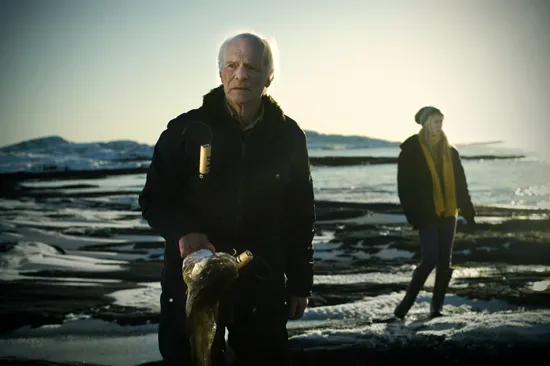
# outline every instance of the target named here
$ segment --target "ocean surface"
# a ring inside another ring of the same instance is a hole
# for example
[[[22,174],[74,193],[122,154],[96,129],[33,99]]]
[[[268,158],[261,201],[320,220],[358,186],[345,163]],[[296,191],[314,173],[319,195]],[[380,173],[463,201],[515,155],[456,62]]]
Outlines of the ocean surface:
[[[457,145],[461,156],[526,156],[518,159],[464,159],[463,164],[473,202],[477,205],[537,209],[550,209],[550,165],[534,153],[508,147],[498,144]],[[10,147],[0,148],[0,173],[23,171],[34,172],[60,170],[130,169],[148,166],[154,146],[128,141],[116,141],[105,143],[72,143],[56,137],[49,137]],[[375,202],[398,203],[396,175],[397,177],[397,164],[382,164],[380,165],[362,165],[327,167],[313,165],[312,170],[316,199],[323,200],[370,203]],[[117,192],[110,198],[138,204],[136,194],[144,186],[145,174],[133,174],[90,180],[25,183],[29,186],[35,186],[87,184],[93,187],[72,189],[66,193],[89,192]],[[343,145],[332,144],[322,148],[311,148],[309,152],[312,157],[335,156],[398,157],[400,147],[365,148],[337,148]],[[124,191],[129,194],[124,197]]]
[[[494,155],[499,156],[524,155],[526,158],[497,160],[462,160],[473,202],[477,205],[537,209],[550,209],[550,165],[542,161],[537,155],[517,149],[487,145],[483,146],[458,146],[459,153],[464,156]],[[322,200],[331,200],[351,202],[385,202],[398,203],[397,188],[397,164],[385,164],[383,165],[363,165],[340,167],[312,167],[316,198]],[[338,150],[323,150],[313,149],[309,152],[311,156],[365,156],[398,157],[399,148],[377,148],[372,149]]]

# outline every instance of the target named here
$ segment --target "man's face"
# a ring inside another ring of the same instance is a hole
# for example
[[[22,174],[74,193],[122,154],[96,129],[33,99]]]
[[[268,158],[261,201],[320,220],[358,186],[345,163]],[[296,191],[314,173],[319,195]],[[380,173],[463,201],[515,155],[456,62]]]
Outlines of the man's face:
[[[254,43],[242,38],[239,38],[232,41],[226,48],[224,57],[224,61],[220,75],[223,84],[226,97],[229,101],[240,104],[252,101],[261,98],[264,88],[269,86],[267,75],[264,65],[263,58],[263,45],[254,46]]]

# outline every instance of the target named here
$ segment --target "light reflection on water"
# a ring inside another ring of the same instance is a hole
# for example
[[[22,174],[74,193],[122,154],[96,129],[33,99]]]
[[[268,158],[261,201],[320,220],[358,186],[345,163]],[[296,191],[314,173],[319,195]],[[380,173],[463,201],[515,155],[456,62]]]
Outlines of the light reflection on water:
[[[462,160],[474,204],[505,207],[550,209],[550,165],[541,162],[529,155],[526,159],[512,160]],[[399,203],[397,192],[397,166],[393,164],[379,165],[335,167],[311,166],[316,199],[321,200],[356,202],[376,202]],[[108,190],[129,191],[129,195],[134,195],[144,186],[145,174],[117,176],[99,179],[25,183],[26,186],[47,187],[74,184],[89,184],[97,187],[89,188],[70,189],[71,192],[110,191]],[[399,152],[399,148],[379,148],[373,149],[338,150],[323,150],[311,149],[310,156],[334,155],[345,156],[372,156],[395,157]],[[459,149],[462,156],[480,155],[515,155],[523,153],[517,150],[491,147],[470,146]]]
[[[475,204],[505,207],[514,207],[537,208],[550,209],[550,166],[535,159],[529,157],[525,159],[511,160],[463,160],[463,164],[467,177],[470,193]],[[337,167],[312,167],[312,174],[316,190],[316,197],[320,200],[331,200],[353,202],[383,202],[398,203],[397,188],[397,166],[393,164],[383,165]],[[397,156],[398,150],[394,148],[374,149],[370,156]],[[464,148],[461,154],[466,155],[490,154],[479,147],[473,147],[469,149]],[[358,156],[369,149],[350,151],[339,151],[341,155]],[[518,154],[518,151],[496,151],[492,148],[491,153],[500,153],[501,155]]]

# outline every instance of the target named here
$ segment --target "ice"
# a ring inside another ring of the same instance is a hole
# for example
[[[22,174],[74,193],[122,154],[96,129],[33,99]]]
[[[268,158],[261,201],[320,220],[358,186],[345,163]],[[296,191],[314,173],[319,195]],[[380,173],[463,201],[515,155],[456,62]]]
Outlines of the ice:
[[[379,214],[381,213],[373,214],[369,214],[353,218],[346,219],[330,220],[318,220],[319,223],[328,224],[349,224],[364,225],[371,224],[369,225],[382,224],[401,224],[406,223],[406,219],[404,215],[386,214]]]
[[[73,143],[54,136],[24,142],[20,144],[3,147],[0,151],[0,172],[6,172],[29,171],[33,172],[48,171],[84,170],[126,168],[134,168],[147,166],[152,156],[153,146],[130,141],[119,141],[88,143]]]
[[[549,280],[539,281],[532,283],[532,289],[535,291],[546,291],[550,286],[550,278]]]
[[[109,294],[108,296],[114,299],[114,305],[128,306],[160,312],[160,299],[161,287],[160,282],[153,282],[151,283],[140,283],[142,287],[135,289],[122,290]]]
[[[120,261],[64,254],[56,248],[46,244],[38,242],[23,241],[16,244],[8,244],[0,253],[0,267],[2,270],[0,274],[0,280],[11,280],[24,277],[21,276],[22,273],[46,270],[86,271],[94,272],[101,271],[115,271],[122,270],[126,261]]]
[[[387,318],[404,294],[400,292],[367,298],[347,304],[320,307],[307,309],[302,320],[289,321],[288,328],[299,333],[291,337],[292,344],[307,344],[308,349],[339,347],[357,344],[366,346],[389,345],[393,342],[402,342],[436,335],[444,338],[448,343],[476,343],[490,341],[492,345],[510,342],[520,342],[541,343],[550,341],[550,311],[519,311],[505,302],[472,300],[449,294],[446,309],[448,316],[423,321],[428,310],[431,294],[422,292],[404,325],[381,323],[372,320]],[[14,331],[0,339],[0,357],[12,356],[27,357],[31,348],[33,358],[57,361],[78,361],[127,366],[160,359],[157,346],[157,325],[124,326],[95,319],[72,315],[63,324],[45,326],[33,329],[26,327]],[[120,299],[125,298],[127,305],[133,296],[132,290],[118,293]],[[152,291],[159,286],[151,284],[143,284]]]

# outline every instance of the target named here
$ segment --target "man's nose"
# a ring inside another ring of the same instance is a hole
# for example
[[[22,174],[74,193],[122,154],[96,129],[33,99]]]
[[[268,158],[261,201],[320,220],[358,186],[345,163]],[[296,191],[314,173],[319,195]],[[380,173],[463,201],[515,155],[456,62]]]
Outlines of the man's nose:
[[[235,78],[239,80],[244,80],[248,79],[248,72],[244,65],[239,65],[235,73]]]

